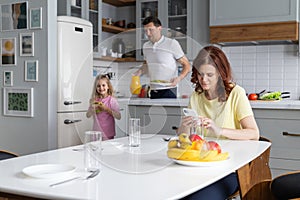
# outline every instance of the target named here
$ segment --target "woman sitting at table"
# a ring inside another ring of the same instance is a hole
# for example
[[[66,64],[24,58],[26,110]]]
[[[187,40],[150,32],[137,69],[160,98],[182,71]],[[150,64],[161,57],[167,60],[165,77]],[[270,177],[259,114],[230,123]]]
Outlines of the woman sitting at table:
[[[205,131],[205,136],[227,139],[242,140],[259,140],[259,130],[255,121],[252,109],[243,88],[233,82],[232,72],[229,61],[222,50],[214,46],[206,46],[198,54],[193,63],[191,82],[195,85],[195,89],[190,98],[188,107],[195,110],[198,114]],[[232,194],[238,190],[238,182],[235,172],[226,177],[184,198],[187,199],[206,199],[223,200],[227,198]],[[181,125],[179,129],[179,133],[190,133],[190,128],[193,124],[193,117],[187,116],[182,118]]]

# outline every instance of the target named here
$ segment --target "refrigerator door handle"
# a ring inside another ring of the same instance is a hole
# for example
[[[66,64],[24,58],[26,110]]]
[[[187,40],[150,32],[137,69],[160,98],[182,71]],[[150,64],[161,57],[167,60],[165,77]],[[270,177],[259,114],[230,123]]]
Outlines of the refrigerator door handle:
[[[70,105],[83,103],[80,101],[64,101],[64,105]]]
[[[77,119],[79,120],[74,120],[66,119],[65,121],[64,119],[64,124],[71,124],[82,121],[83,120]]]

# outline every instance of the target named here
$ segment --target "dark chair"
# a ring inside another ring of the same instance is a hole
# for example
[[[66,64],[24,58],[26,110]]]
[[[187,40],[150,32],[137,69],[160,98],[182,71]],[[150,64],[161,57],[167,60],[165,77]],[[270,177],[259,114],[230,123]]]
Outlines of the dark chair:
[[[11,158],[18,157],[18,155],[14,153],[4,150],[0,150],[0,160],[3,160]]]
[[[279,200],[294,199],[300,199],[300,183],[299,185],[300,177],[300,171],[294,171],[296,172],[291,172],[283,174],[273,179],[270,185],[271,191],[275,198]]]

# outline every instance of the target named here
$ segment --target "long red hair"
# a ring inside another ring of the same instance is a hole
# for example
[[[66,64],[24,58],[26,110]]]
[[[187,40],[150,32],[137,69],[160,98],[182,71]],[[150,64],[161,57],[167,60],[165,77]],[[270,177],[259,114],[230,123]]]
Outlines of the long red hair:
[[[198,71],[201,65],[208,64],[214,66],[218,72],[220,76],[219,77],[217,88],[217,92],[219,97],[219,101],[221,102],[226,101],[235,84],[233,80],[232,72],[230,64],[225,54],[222,50],[215,46],[207,46],[200,50],[200,51],[195,59],[193,63],[193,66],[191,78],[191,82],[195,84],[195,91],[199,93],[201,93],[204,91],[199,82],[197,77]]]

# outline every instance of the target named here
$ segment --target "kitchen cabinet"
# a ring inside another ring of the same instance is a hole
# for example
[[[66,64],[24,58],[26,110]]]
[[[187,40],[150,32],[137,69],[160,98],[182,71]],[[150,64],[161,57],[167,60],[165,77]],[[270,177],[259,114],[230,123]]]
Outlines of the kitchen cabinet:
[[[128,29],[115,26],[112,25],[102,24],[102,31],[106,32],[115,33],[115,34],[130,30],[132,29]]]
[[[129,113],[130,117],[139,118],[140,118],[141,122],[141,131],[142,133],[153,134],[166,134],[175,135],[175,132],[172,127],[176,126],[177,128],[180,124],[182,114],[181,111],[181,107],[177,106],[161,106],[157,105],[153,106],[149,106],[129,105],[128,108]]]
[[[149,16],[154,16],[160,18],[161,18],[160,12],[159,9],[160,11],[159,5],[158,7],[159,1],[157,0],[137,0],[136,3],[136,28],[137,26],[136,35],[136,59],[139,60],[143,60],[143,55],[142,48],[144,43],[148,41],[147,36],[144,34],[143,27],[142,23],[145,18]]]
[[[100,27],[102,27],[102,20],[101,9],[101,5],[102,1],[100,0],[61,0],[57,1],[58,6],[57,14],[60,15],[64,15],[77,17],[82,18],[88,20],[92,23],[93,27],[93,43],[94,55],[99,55],[100,51],[100,48],[98,44],[100,44],[101,40],[101,32],[99,28]]]
[[[119,120],[115,120],[115,126],[116,136],[115,138],[123,137],[127,135],[128,113],[128,101],[122,101],[120,100],[118,101],[121,115],[121,119]]]
[[[191,59],[191,45],[192,39],[190,38],[192,34],[192,12],[186,12],[192,10],[192,0],[170,0],[166,1],[148,0],[138,0],[136,3],[136,23],[138,28],[137,35],[137,59],[142,61],[143,57],[142,48],[144,43],[148,41],[148,37],[144,34],[142,22],[148,16],[154,16],[158,17],[161,21],[163,29],[163,33],[166,37],[175,38],[180,44],[187,57]]]
[[[266,109],[253,109],[256,120],[260,130],[260,134],[265,137],[269,138],[272,142],[270,160],[270,167],[272,172],[272,176],[275,177],[283,173],[298,170],[300,170],[300,149],[299,145],[300,141],[300,110],[296,110]]]
[[[103,3],[106,3],[111,5],[120,7],[123,6],[128,6],[135,5],[136,1],[137,0],[103,0]]]
[[[263,0],[265,1],[255,0],[250,1],[244,0],[229,0],[225,1],[219,0],[210,0],[210,42],[213,43],[234,42],[249,41],[270,41],[274,40],[279,41],[298,41],[298,23],[299,19],[298,12],[299,8],[298,4],[298,0],[288,0],[284,1],[280,0]]]

